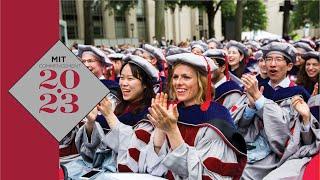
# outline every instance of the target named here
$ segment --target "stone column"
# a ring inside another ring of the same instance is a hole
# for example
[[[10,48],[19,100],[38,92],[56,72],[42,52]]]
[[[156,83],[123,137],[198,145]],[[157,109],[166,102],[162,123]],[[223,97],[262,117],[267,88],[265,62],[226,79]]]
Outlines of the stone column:
[[[109,39],[114,39],[116,38],[115,29],[115,21],[114,14],[113,10],[107,8],[106,5],[106,1],[102,1],[102,12],[103,22],[104,38]]]
[[[126,17],[127,33],[129,38],[137,38],[138,36],[137,26],[136,13],[135,8],[130,8],[129,11],[126,12]],[[133,30],[133,37],[132,34],[131,25],[132,23],[134,27]]]
[[[84,14],[83,10],[84,12],[83,5],[83,0],[78,0],[74,1],[76,2],[76,9],[77,17],[78,33],[78,39],[84,40]]]
[[[148,7],[146,8],[145,9],[146,23],[147,31],[147,35],[149,43],[151,43],[153,35],[154,37],[155,35],[155,12],[154,10],[155,6],[155,2],[152,0],[146,0],[145,3],[145,7]]]

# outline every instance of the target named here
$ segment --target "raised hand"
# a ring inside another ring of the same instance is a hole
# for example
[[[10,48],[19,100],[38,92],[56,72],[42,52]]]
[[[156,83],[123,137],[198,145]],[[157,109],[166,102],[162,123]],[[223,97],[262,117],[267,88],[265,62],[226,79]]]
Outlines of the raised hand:
[[[162,93],[157,93],[155,98],[152,98],[152,100],[151,105],[158,104],[162,107],[167,108],[167,105],[168,97],[167,93],[160,92]]]
[[[168,138],[171,146],[173,150],[180,146],[184,141],[182,137],[179,129],[177,123],[179,115],[177,107],[177,104],[172,105],[171,103],[168,108],[165,108],[156,103],[149,108],[149,110],[150,114],[147,115],[148,119],[156,126],[155,132],[157,133],[154,139],[154,145],[156,153],[160,152],[159,151],[159,147],[162,145],[166,134]]]
[[[148,119],[158,128],[163,131],[167,133],[177,128],[177,123],[179,115],[177,108],[177,106],[175,103],[174,105],[170,104],[168,108],[165,108],[159,104],[155,103],[148,109],[150,113],[150,114],[147,115]]]
[[[98,114],[98,110],[96,106],[86,117],[88,121],[85,123],[85,127],[87,135],[88,135],[88,138],[89,142],[91,140],[91,136],[94,126],[96,118]]]
[[[292,99],[292,107],[302,116],[303,122],[305,125],[309,123],[311,115],[309,107],[305,101],[299,96],[294,96]]]
[[[249,105],[252,106],[253,106],[254,102],[262,96],[262,93],[264,89],[264,87],[261,87],[259,91],[258,82],[255,75],[248,74],[244,74],[243,76],[242,74],[241,80],[244,86],[244,90],[246,93],[249,100]]]
[[[112,103],[109,99],[105,97],[97,106],[97,109],[105,116],[107,116],[111,114],[112,113],[113,113]]]
[[[312,96],[314,96],[318,94],[319,92],[318,91],[319,85],[318,87],[318,82],[314,85],[314,89],[311,95]]]
[[[88,123],[94,123],[96,118],[97,118],[98,112],[98,110],[96,106],[86,117],[88,121]]]

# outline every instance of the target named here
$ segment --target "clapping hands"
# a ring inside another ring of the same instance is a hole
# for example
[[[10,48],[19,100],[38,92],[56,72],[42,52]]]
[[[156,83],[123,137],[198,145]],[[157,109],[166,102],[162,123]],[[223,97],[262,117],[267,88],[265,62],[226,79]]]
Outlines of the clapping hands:
[[[155,98],[152,99],[151,107],[148,109],[150,114],[147,115],[148,119],[153,123],[155,127],[165,132],[169,132],[177,128],[177,123],[179,115],[177,108],[177,104],[170,104],[169,107],[167,106],[168,96],[165,92],[160,94],[158,93]]]
[[[263,86],[259,89],[258,84],[258,82],[255,76],[250,74],[244,74],[241,78],[241,80],[244,86],[244,91],[245,91],[247,96],[249,100],[249,106],[252,107],[253,107],[254,102],[261,97],[264,89]]]
[[[303,122],[304,124],[308,124],[310,120],[311,115],[309,107],[305,101],[299,96],[294,96],[292,99],[292,107],[302,116]]]

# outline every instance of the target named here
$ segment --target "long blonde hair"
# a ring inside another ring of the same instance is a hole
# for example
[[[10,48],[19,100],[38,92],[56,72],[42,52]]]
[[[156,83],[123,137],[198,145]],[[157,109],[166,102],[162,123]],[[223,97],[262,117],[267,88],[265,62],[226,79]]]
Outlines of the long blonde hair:
[[[199,87],[198,92],[195,98],[197,104],[200,104],[204,102],[206,98],[206,92],[208,83],[207,76],[207,72],[205,72],[199,68],[194,66],[187,63],[181,62],[175,63],[169,75],[169,80],[168,84],[169,90],[169,95],[170,99],[175,100],[177,99],[176,94],[174,90],[172,79],[173,79],[172,77],[173,73],[177,66],[182,64],[190,67],[195,70],[197,76],[197,80],[198,86]],[[211,94],[213,98],[214,96],[214,88],[210,88],[212,89]]]

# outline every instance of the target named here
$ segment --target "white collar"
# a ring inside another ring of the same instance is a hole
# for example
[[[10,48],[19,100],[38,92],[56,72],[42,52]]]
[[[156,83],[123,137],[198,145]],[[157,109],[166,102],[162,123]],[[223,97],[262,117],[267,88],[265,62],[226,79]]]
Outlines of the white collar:
[[[284,79],[272,89],[275,89],[276,90],[280,88],[285,88],[289,87],[291,82],[289,78],[290,77],[287,77]],[[268,83],[272,88],[271,81],[271,80],[270,79]]]
[[[102,80],[106,79],[103,75],[98,78],[101,80]]]
[[[225,75],[223,78],[216,83],[214,85],[215,88],[217,88],[222,84],[227,81],[227,79]]]

